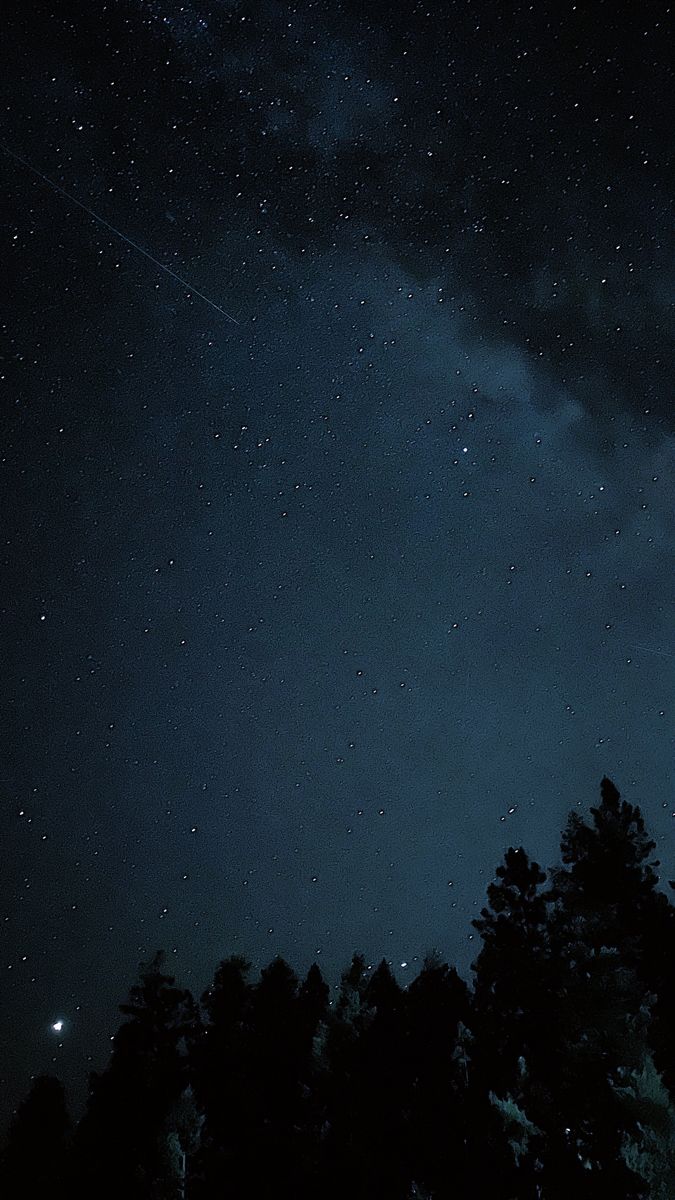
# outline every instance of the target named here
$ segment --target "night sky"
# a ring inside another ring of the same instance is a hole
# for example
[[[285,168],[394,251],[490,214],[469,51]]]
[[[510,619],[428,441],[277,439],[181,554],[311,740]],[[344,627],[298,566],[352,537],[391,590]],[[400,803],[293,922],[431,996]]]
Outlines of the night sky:
[[[316,959],[333,982],[355,949],[410,979],[432,945],[465,973],[477,949],[470,924],[506,847],[523,844],[545,867],[556,861],[561,827],[571,806],[595,804],[604,773],[645,813],[667,879],[674,877],[675,411],[672,389],[672,249],[668,167],[673,99],[667,5],[598,3],[350,3],[217,0],[9,3],[3,33],[0,136],[3,354],[1,419],[2,662],[0,1108],[7,1112],[37,1071],[58,1071],[76,1100],[90,1069],[103,1066],[136,967],[162,945],[179,982],[200,994],[220,959],[238,951],[261,967],[279,952],[300,972]]]

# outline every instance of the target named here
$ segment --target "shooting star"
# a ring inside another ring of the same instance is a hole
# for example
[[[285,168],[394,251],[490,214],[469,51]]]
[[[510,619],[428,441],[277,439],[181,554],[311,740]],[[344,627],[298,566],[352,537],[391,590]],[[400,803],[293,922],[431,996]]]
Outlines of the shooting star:
[[[666,651],[639,643],[634,643],[635,647],[642,650],[661,657],[669,659],[674,659],[675,655]]]
[[[198,289],[158,260],[146,250],[131,239],[46,175],[36,169],[25,159],[11,150],[5,144],[0,143],[0,149],[7,155],[22,165],[58,193],[79,207],[93,219],[141,254],[161,270],[178,282],[190,292],[196,295],[229,321],[239,326],[240,322]]]

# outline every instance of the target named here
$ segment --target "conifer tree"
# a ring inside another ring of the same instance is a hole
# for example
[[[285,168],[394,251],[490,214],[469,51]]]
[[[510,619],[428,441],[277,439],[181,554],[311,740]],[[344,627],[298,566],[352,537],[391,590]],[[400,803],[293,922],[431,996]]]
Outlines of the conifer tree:
[[[174,978],[162,972],[163,956],[160,951],[148,965],[141,967],[139,981],[131,988],[129,1000],[119,1008],[126,1019],[115,1036],[110,1063],[102,1073],[92,1075],[86,1111],[78,1129],[77,1143],[80,1195],[89,1196],[93,1191],[103,1200],[124,1195],[125,1200],[145,1200],[166,1185],[162,1174],[166,1160],[164,1143],[170,1112],[188,1085],[186,1043],[193,1036],[197,1013],[189,992],[176,988]]]
[[[591,809],[592,822],[585,821],[576,810],[571,813],[561,839],[562,868],[555,869],[547,898],[552,907],[549,925],[552,957],[557,973],[556,1002],[552,1004],[549,1052],[541,1060],[531,1113],[546,1133],[543,1172],[546,1193],[556,1198],[574,1192],[581,1198],[610,1193],[629,1198],[648,1195],[648,1185],[634,1168],[638,1157],[627,1160],[626,1146],[640,1147],[641,1134],[634,1107],[626,1102],[625,1079],[638,1076],[649,1061],[648,1030],[654,997],[649,985],[650,967],[645,949],[648,927],[662,905],[656,891],[658,863],[650,859],[655,845],[647,835],[640,809],[622,800],[612,781],[602,780],[600,805]]]
[[[409,1115],[410,1097],[407,1027],[407,996],[393,975],[390,965],[383,959],[369,977],[363,996],[365,1008],[359,1039],[357,1064],[353,1082],[356,1099],[354,1110],[356,1119],[355,1140],[361,1162],[360,1175],[364,1196],[385,1195],[394,1200],[408,1196],[411,1177]]]
[[[660,1073],[674,1103],[675,1101],[675,1023],[673,1016],[675,1009],[675,908],[669,898],[659,893],[646,933],[644,949],[645,974],[647,983],[654,995],[650,1038],[655,1064]],[[670,889],[675,888],[675,882],[670,882]]]
[[[496,869],[496,881],[488,886],[488,904],[472,923],[481,935],[482,947],[472,968],[475,974],[473,1014],[471,1024],[475,1039],[473,1062],[474,1077],[501,1097],[516,1093],[527,1061],[536,1057],[547,1035],[551,981],[548,962],[547,905],[542,889],[546,876],[537,863],[531,861],[522,847],[507,850],[503,864]]]
[[[200,1142],[193,1161],[193,1193],[195,1197],[209,1197],[223,1191],[241,1171],[240,1153],[246,1134],[246,1113],[242,1105],[242,1093],[246,1086],[247,1066],[246,1032],[253,992],[248,976],[252,965],[244,958],[234,955],[221,962],[215,973],[213,983],[202,995],[204,1018],[202,1035],[190,1049],[190,1074],[198,1109],[205,1116]]]
[[[263,1200],[273,1200],[279,1191],[292,1196],[300,1187],[299,1173],[302,1112],[302,1096],[299,1064],[301,1037],[298,1003],[298,978],[284,959],[278,957],[262,970],[252,996],[247,1033],[247,1077],[242,1099],[247,1115],[247,1144],[251,1158],[247,1175],[249,1189]]]
[[[585,944],[593,951],[602,946],[620,946],[624,962],[639,969],[642,961],[646,922],[652,917],[655,906],[658,862],[651,857],[656,844],[647,834],[640,809],[622,800],[614,784],[604,777],[601,783],[601,804],[591,808],[592,823],[587,822],[575,809],[570,813],[561,841],[561,854],[564,868],[554,871],[551,896],[563,911],[569,929],[575,921],[582,924]]]
[[[482,936],[482,947],[473,966],[475,981],[470,1025],[473,1036],[471,1054],[469,1100],[475,1115],[472,1140],[475,1155],[481,1144],[491,1146],[491,1153],[477,1159],[480,1168],[487,1173],[482,1185],[495,1193],[509,1198],[517,1177],[519,1200],[537,1196],[537,1150],[540,1133],[530,1113],[530,1082],[538,1077],[543,1056],[547,1054],[552,995],[556,987],[549,954],[546,901],[542,889],[546,876],[537,863],[530,860],[523,848],[510,848],[488,889],[488,904],[472,923]]]
[[[327,1020],[330,990],[317,964],[313,963],[309,969],[300,987],[298,995],[298,1020],[301,1033],[302,1049],[303,1056],[307,1057],[311,1055],[313,1046],[321,1025]]]
[[[460,1047],[460,1039],[467,1026],[470,1002],[467,984],[433,952],[426,956],[421,971],[407,990],[407,1065],[409,1077],[409,1150],[412,1181],[418,1195],[451,1196],[455,1190],[459,1195],[467,1179],[469,1166],[467,1148],[467,1106],[468,1066]]]
[[[625,1073],[622,1081],[614,1086],[622,1097],[626,1107],[634,1116],[637,1124],[637,1136],[625,1140],[622,1153],[627,1164],[637,1176],[646,1182],[648,1200],[671,1200],[675,1193],[675,1106],[649,1052],[643,1045],[643,1052],[635,1068]]]
[[[301,1168],[302,1183],[299,1194],[315,1197],[319,1190],[322,1132],[326,1118],[325,1100],[326,1096],[325,1064],[323,1050],[329,1014],[329,1000],[330,990],[316,962],[309,969],[300,987],[297,1002],[298,1038],[298,1072],[301,1090],[299,1116],[298,1156]]]
[[[42,1075],[34,1080],[27,1096],[20,1104],[11,1123],[4,1152],[0,1161],[0,1195],[8,1197],[50,1196],[57,1200],[66,1200],[70,1193],[67,1175],[67,1155],[71,1130],[63,1086],[58,1079],[50,1075]]]
[[[330,1200],[351,1193],[358,1198],[363,1192],[361,1145],[359,1082],[361,1037],[366,1019],[367,1007],[365,999],[369,976],[369,972],[364,955],[354,953],[349,966],[342,972],[337,999],[328,1020],[323,1051],[326,1085],[324,1101],[325,1117],[322,1144],[322,1174],[320,1194]]]

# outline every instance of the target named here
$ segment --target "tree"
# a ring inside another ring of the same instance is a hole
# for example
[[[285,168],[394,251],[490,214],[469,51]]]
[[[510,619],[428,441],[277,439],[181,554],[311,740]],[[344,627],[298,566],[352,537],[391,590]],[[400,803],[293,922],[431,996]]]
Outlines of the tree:
[[[279,957],[261,971],[259,982],[253,987],[247,979],[250,964],[236,956],[222,963],[203,1001],[207,1016],[202,1047],[198,1047],[192,1061],[195,1090],[205,1117],[201,1149],[198,1155],[194,1195],[210,1197],[229,1191],[235,1194],[253,1194],[265,1200],[281,1193],[300,1197],[309,1191],[309,1181],[316,1169],[316,1144],[319,1132],[313,1092],[314,1037],[327,1002],[327,988],[317,967],[311,969],[302,985],[288,964]]]
[[[675,1011],[675,972],[672,967],[675,956],[675,908],[665,895],[658,893],[655,898],[654,910],[645,931],[643,950],[644,977],[654,996],[651,1024],[649,1034],[656,1067],[661,1074],[673,1101],[675,1101],[675,1023],[672,1016]],[[670,887],[675,889],[675,883],[671,882]]]
[[[324,1178],[321,1193],[330,1197],[357,1197],[386,1196],[393,1200],[406,1197],[410,1187],[408,1121],[409,1108],[408,1077],[404,1061],[406,1054],[406,997],[384,959],[371,974],[361,955],[354,955],[349,968],[343,973],[337,1005],[327,1027],[326,1056],[329,1082],[326,1135],[324,1141]]]
[[[548,1053],[542,1057],[528,1112],[545,1131],[546,1143],[543,1164],[546,1194],[556,1197],[574,1193],[580,1198],[609,1193],[627,1198],[647,1195],[648,1185],[623,1152],[627,1145],[641,1146],[642,1138],[634,1106],[628,1103],[624,1083],[628,1076],[638,1077],[649,1057],[647,1037],[654,997],[649,986],[650,966],[646,949],[649,924],[662,906],[656,891],[658,863],[650,859],[655,844],[646,833],[640,809],[622,800],[614,784],[606,778],[601,783],[601,804],[591,809],[592,823],[573,810],[561,838],[562,867],[554,870],[549,894],[551,951],[557,977]]]
[[[639,1065],[625,1074],[623,1084],[614,1084],[626,1106],[634,1115],[637,1127],[637,1135],[625,1140],[622,1153],[629,1168],[648,1185],[648,1200],[671,1200],[675,1193],[675,1107],[649,1052],[645,1048]]]
[[[103,1073],[91,1076],[88,1104],[78,1130],[77,1145],[81,1195],[89,1195],[93,1189],[100,1198],[125,1196],[125,1200],[140,1200],[169,1187],[162,1174],[166,1164],[164,1140],[171,1113],[188,1085],[186,1043],[193,1036],[197,1015],[190,993],[174,987],[174,978],[162,972],[163,956],[160,951],[150,963],[140,968],[139,982],[132,986],[128,1001],[119,1007],[126,1019],[115,1036],[110,1063]]]
[[[325,1066],[322,1052],[329,1015],[329,988],[317,964],[312,964],[300,986],[297,999],[298,1043],[298,1071],[301,1091],[299,1113],[299,1142],[297,1151],[302,1177],[300,1194],[315,1197],[319,1190],[319,1178],[321,1155],[321,1137],[326,1117],[325,1102]]]
[[[523,1200],[537,1195],[537,1151],[539,1131],[529,1112],[528,1081],[537,1078],[548,1049],[551,1006],[557,984],[550,957],[547,902],[542,888],[547,876],[521,847],[507,850],[503,864],[496,869],[496,881],[488,886],[488,904],[472,923],[481,935],[482,947],[472,967],[475,974],[473,1005],[469,1023],[473,1035],[469,1097],[475,1111],[474,1128],[480,1127],[482,1140],[492,1139],[491,1164],[499,1164],[495,1179],[485,1178],[483,1186],[509,1197],[517,1175],[519,1196]]]
[[[601,804],[591,808],[592,823],[588,823],[575,809],[570,814],[561,841],[561,854],[565,869],[557,869],[553,874],[552,898],[563,907],[568,925],[575,921],[582,923],[586,942],[592,949],[620,944],[624,961],[639,968],[642,955],[646,921],[652,916],[656,901],[658,860],[649,861],[656,844],[647,834],[640,809],[622,800],[614,784],[606,776],[601,783]]]
[[[151,1194],[151,1200],[185,1200],[187,1186],[192,1174],[192,1159],[199,1148],[204,1119],[197,1107],[192,1087],[188,1085],[177,1098],[168,1113],[159,1140],[159,1169]]]
[[[516,1092],[523,1070],[523,1062],[536,1057],[547,1037],[551,981],[550,977],[546,899],[542,890],[546,875],[522,848],[507,850],[503,864],[496,869],[496,881],[488,886],[488,904],[472,923],[481,935],[482,947],[472,969],[475,975],[473,1012],[471,1026],[475,1039],[473,1075],[500,1096]]]
[[[247,1032],[247,1084],[243,1099],[247,1115],[248,1189],[263,1200],[271,1200],[281,1191],[292,1196],[300,1187],[300,1153],[302,1114],[302,1085],[300,1075],[301,1032],[298,1003],[298,978],[284,959],[277,957],[262,972],[253,993]]]
[[[422,969],[407,990],[407,1064],[409,1095],[409,1150],[410,1168],[417,1194],[444,1197],[462,1193],[471,1165],[468,1160],[467,1098],[468,1064],[463,1052],[462,1040],[467,1028],[470,1000],[467,984],[436,953],[426,955]]]
[[[337,1000],[329,1015],[322,1048],[325,1086],[323,1101],[325,1113],[322,1141],[322,1178],[318,1194],[329,1198],[347,1195],[361,1196],[361,1187],[357,1124],[361,1116],[353,1107],[357,1091],[359,1041],[364,1021],[366,991],[369,973],[365,958],[355,952],[349,965],[342,973]]]
[[[204,1125],[199,1146],[193,1160],[193,1190],[196,1197],[215,1195],[229,1185],[240,1170],[240,1152],[245,1140],[247,1115],[242,1104],[242,1096],[247,1084],[247,1030],[253,993],[248,977],[252,965],[244,958],[234,955],[220,963],[215,973],[213,983],[202,995],[202,1005],[205,1018],[201,1036],[190,1049],[190,1075],[198,1107],[204,1116]]]
[[[27,1096],[20,1104],[10,1126],[6,1146],[0,1162],[0,1190],[6,1197],[35,1196],[48,1195],[56,1200],[70,1195],[67,1177],[67,1157],[71,1128],[63,1086],[58,1079],[50,1075],[41,1075],[34,1080]]]
[[[69,1129],[62,1087],[53,1077],[40,1077],[16,1113],[0,1166],[3,1195],[142,1200],[219,1200],[226,1195],[303,1200],[446,1200],[484,1194],[494,1200],[590,1200],[608,1195],[626,1200],[666,1200],[675,1195],[675,1039],[669,1019],[675,999],[672,963],[675,909],[659,889],[653,847],[638,808],[623,801],[607,778],[588,818],[573,810],[561,837],[561,863],[546,876],[522,849],[508,849],[474,926],[481,935],[472,991],[435,953],[427,956],[418,977],[404,990],[384,959],[374,970],[357,954],[343,974],[335,1004],[315,963],[301,982],[286,961],[276,957],[251,984],[249,962],[237,956],[222,961],[202,999],[203,1016],[164,970],[161,954],[143,968],[124,1005],[108,1068],[92,1076],[89,1100],[66,1162]]]
[[[315,1041],[321,1026],[325,1023],[328,1014],[330,990],[317,964],[313,963],[309,969],[300,987],[298,995],[298,1019],[302,1044],[302,1054],[306,1059],[312,1056]]]
[[[356,1129],[357,1141],[360,1134],[364,1194],[406,1198],[411,1183],[409,1133],[410,1099],[410,1077],[408,1053],[407,995],[395,978],[388,963],[383,958],[370,977],[364,992],[365,1012],[361,1030],[357,1072],[354,1080],[361,1107]]]

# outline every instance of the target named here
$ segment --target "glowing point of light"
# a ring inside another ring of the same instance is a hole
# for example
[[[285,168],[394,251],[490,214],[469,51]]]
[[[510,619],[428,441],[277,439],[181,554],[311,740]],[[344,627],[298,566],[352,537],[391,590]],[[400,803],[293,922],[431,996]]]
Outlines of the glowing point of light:
[[[64,1025],[64,1021],[60,1019],[52,1023],[51,1028],[54,1032],[59,1033],[63,1031]]]

